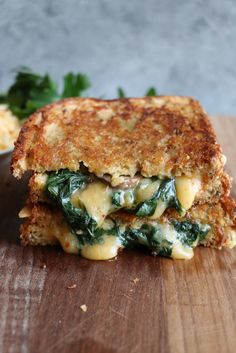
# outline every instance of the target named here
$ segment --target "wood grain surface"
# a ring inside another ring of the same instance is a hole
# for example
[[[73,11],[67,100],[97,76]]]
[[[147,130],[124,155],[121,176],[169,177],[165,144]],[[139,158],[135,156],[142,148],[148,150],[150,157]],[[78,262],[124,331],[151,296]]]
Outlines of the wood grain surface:
[[[26,181],[14,181],[10,176],[5,183],[1,182],[0,203],[1,207],[0,238],[0,353],[20,353],[48,352],[67,353],[149,353],[157,352],[206,353],[236,353],[236,249],[220,251],[206,248],[196,248],[194,258],[189,261],[174,261],[170,259],[154,257],[145,252],[137,251],[124,251],[117,260],[106,262],[93,262],[63,253],[59,248],[21,247],[18,240],[18,226],[17,213],[23,203]],[[228,157],[227,170],[236,178],[236,164],[234,155],[236,146],[236,119],[223,117],[214,117],[212,119],[225,153]],[[85,313],[80,307],[84,304],[88,307]]]

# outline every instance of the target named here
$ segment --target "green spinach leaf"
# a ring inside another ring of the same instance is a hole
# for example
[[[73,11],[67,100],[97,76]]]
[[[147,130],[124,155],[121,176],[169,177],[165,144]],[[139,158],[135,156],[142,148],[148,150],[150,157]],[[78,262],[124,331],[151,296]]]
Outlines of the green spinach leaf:
[[[157,226],[153,226],[149,224],[143,224],[139,229],[130,228],[122,233],[118,233],[124,247],[133,247],[137,245],[142,245],[151,250],[153,255],[160,255],[170,257],[172,252],[172,243],[167,240],[165,234],[163,234],[161,227]]]
[[[158,189],[154,194],[152,198],[148,200],[143,202],[139,205],[138,206],[136,210],[136,215],[139,216],[151,216],[154,214],[157,204],[159,200],[166,203],[167,208],[171,207],[176,208],[177,212],[181,212],[182,210],[181,206],[177,198],[174,178],[168,179],[170,178],[165,178],[161,183]]]
[[[75,207],[71,202],[71,196],[75,190],[80,189],[84,187],[88,181],[88,176],[80,172],[71,172],[67,170],[61,170],[57,172],[52,172],[49,174],[45,190],[48,196],[52,198],[59,206],[64,214],[66,219],[74,231],[78,229],[86,229],[91,233],[96,226],[96,222],[89,216],[87,212],[79,207]]]
[[[105,234],[113,235],[120,238],[121,242],[124,247],[133,247],[138,245],[142,245],[148,248],[154,255],[171,256],[173,247],[173,243],[167,239],[167,235],[163,231],[163,227],[157,223],[155,225],[146,223],[142,224],[139,228],[128,228],[124,231],[114,220],[112,228],[108,230],[97,227],[96,221],[91,218],[85,209],[79,207],[75,207],[71,202],[71,196],[74,191],[85,187],[90,180],[89,175],[80,171],[76,172],[72,172],[67,169],[49,173],[45,191],[50,198],[60,207],[65,217],[73,232],[78,235],[79,244],[80,248],[87,244],[91,245],[102,242]],[[187,221],[179,221],[173,220],[172,224],[177,233],[177,237],[183,245],[192,247],[195,241],[204,239],[210,228],[208,225]],[[169,179],[164,179],[155,196],[163,201],[176,206],[175,193],[173,187],[173,180]],[[118,207],[121,204],[119,191],[114,197]]]
[[[201,241],[205,238],[210,229],[210,226],[206,224],[202,224],[194,222],[186,221],[182,221],[182,222],[174,220],[172,223],[174,227],[178,234],[178,238],[184,246],[185,245],[192,246],[194,242],[198,239]]]
[[[122,205],[124,198],[124,192],[122,191],[117,191],[113,193],[112,196],[112,203],[115,207],[119,208],[123,206]]]

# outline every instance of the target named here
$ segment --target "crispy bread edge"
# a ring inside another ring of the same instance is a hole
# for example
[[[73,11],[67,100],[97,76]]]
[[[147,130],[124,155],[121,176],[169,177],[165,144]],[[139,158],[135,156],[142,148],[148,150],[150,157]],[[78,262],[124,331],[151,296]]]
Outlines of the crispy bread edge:
[[[65,103],[73,103],[77,105],[85,100],[91,101],[91,104],[95,102],[104,102],[106,103],[123,101],[129,103],[129,99],[133,101],[143,99],[141,98],[129,98],[109,100],[104,100],[89,98],[69,98],[47,105],[33,114],[26,122],[23,127],[21,131],[18,139],[15,145],[15,149],[13,153],[11,166],[11,170],[13,174],[16,178],[21,178],[25,171],[29,169],[29,167],[27,163],[27,159],[30,148],[33,144],[36,137],[37,128],[41,122],[50,110]],[[170,96],[159,96],[155,98],[166,100],[168,104],[174,102],[172,103],[183,101],[183,104],[193,106],[194,110],[200,114],[205,117],[205,124],[209,134],[212,138],[216,140],[216,136],[213,128],[204,110],[201,106],[199,102],[190,97]],[[219,144],[215,144],[215,148],[217,147],[214,158],[218,159],[218,170],[222,169],[224,163],[222,157],[222,153],[221,148]],[[149,97],[151,101],[152,97]],[[149,173],[147,168],[147,173]]]

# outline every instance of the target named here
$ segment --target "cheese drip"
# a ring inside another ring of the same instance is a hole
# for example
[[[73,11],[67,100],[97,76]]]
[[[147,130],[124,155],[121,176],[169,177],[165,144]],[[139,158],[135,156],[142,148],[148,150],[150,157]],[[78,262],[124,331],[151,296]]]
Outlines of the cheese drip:
[[[160,180],[154,181],[153,181],[149,178],[144,178],[140,183],[137,189],[136,194],[137,203],[138,203],[142,202],[151,198],[160,185],[161,181]]]
[[[76,207],[80,206],[85,208],[89,215],[96,221],[99,227],[103,222],[106,217],[110,212],[113,208],[111,198],[112,193],[111,188],[107,185],[101,182],[95,182],[87,185],[85,189],[81,191],[79,190],[74,193],[71,198],[72,204]]]
[[[113,258],[117,256],[119,248],[123,247],[122,246],[120,241],[117,237],[110,235],[105,235],[100,243],[95,244],[91,245],[86,245],[82,248],[81,252],[81,256],[88,259],[93,260],[108,260]]]
[[[193,204],[196,195],[199,191],[201,187],[201,182],[199,178],[190,178],[185,176],[175,177],[175,181],[177,197],[182,207],[186,210],[188,210]]]

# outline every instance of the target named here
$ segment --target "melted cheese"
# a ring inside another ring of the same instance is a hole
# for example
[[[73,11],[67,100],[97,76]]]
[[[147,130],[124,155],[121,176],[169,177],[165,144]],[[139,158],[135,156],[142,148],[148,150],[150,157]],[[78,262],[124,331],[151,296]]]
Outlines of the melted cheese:
[[[74,192],[71,198],[72,204],[76,207],[80,207],[85,208],[89,215],[97,222],[98,226],[102,224],[107,215],[113,211],[114,211],[114,207],[112,203],[112,195],[113,189],[108,185],[102,182],[97,181],[87,185],[87,187],[83,190],[79,190]],[[131,208],[133,205],[134,201],[139,203],[146,200],[150,199],[158,188],[160,184],[160,181],[156,181],[154,182],[150,179],[144,179],[139,186],[136,193],[136,199],[135,201],[133,189],[128,190],[123,192],[123,198],[122,207]],[[158,218],[158,212],[161,214],[163,213],[163,205],[159,205],[159,211],[155,211]]]
[[[77,254],[79,253],[79,242],[77,236],[73,234],[68,230],[69,231],[62,232],[56,236],[56,237],[60,243],[64,251],[68,253]]]
[[[108,260],[113,258],[117,256],[119,248],[121,248],[121,244],[119,239],[117,237],[113,236],[109,235],[111,236],[104,236],[103,243],[100,243],[92,245],[86,245],[82,248],[81,253],[81,255],[85,258],[92,260]]]
[[[123,248],[121,241],[118,237],[111,235],[103,235],[103,242],[92,245],[84,245],[80,253],[82,257],[92,260],[108,260],[116,257],[120,248]],[[64,226],[58,227],[57,225],[53,227],[47,227],[46,231],[47,237],[50,241],[56,238],[61,245],[64,251],[68,253],[77,254],[79,253],[79,241],[77,236],[71,233],[68,226]],[[193,249],[187,245],[183,245],[177,237],[178,235],[174,227],[169,224],[159,224],[159,227],[163,235],[163,239],[165,239],[173,244],[172,249],[171,257],[174,259],[191,259],[193,256]],[[102,226],[103,229],[107,229],[108,232],[114,225],[113,221],[107,219]],[[121,232],[125,230],[120,223],[119,227]],[[141,224],[139,221],[136,227],[140,228]],[[142,242],[140,239],[140,245]],[[142,243],[145,245],[145,242]]]
[[[98,227],[109,230],[114,226],[113,221],[105,219],[109,213],[114,211],[114,207],[112,204],[112,194],[114,190],[108,185],[100,181],[96,181],[87,185],[85,189],[75,191],[71,197],[71,201],[74,206],[85,208],[88,213],[97,223]],[[103,238],[103,242],[92,245],[85,245],[81,251],[81,255],[85,258],[93,260],[108,260],[117,256],[119,248],[123,248],[120,239],[112,235],[106,234]],[[160,180],[154,181],[148,178],[142,180],[136,189],[124,190],[124,202],[123,207],[132,207],[132,202],[139,203],[151,198],[160,185]],[[192,206],[195,197],[201,186],[200,180],[196,178],[176,177],[176,190],[177,196],[181,204],[186,210]],[[173,227],[168,224],[162,224],[161,227],[164,239],[171,242],[173,245],[171,257],[175,259],[191,259],[193,256],[193,248],[183,245],[178,238],[178,235]],[[57,233],[54,228],[50,230],[49,235],[57,239],[65,251],[69,253],[73,253],[77,254],[79,251],[79,244],[78,237],[70,232],[69,228],[66,228]],[[162,215],[166,208],[166,202],[159,201],[153,215],[148,218],[157,219]],[[29,214],[27,209],[21,211],[21,217],[27,217]]]
[[[173,246],[171,257],[174,259],[186,259],[186,260],[190,259],[194,256],[193,249],[191,247],[185,246],[179,242],[176,242]]]
[[[148,217],[151,219],[156,219],[160,217],[164,212],[165,211],[167,206],[165,202],[161,201],[160,200],[157,204],[154,214],[151,216]]]
[[[72,233],[71,232],[68,225],[67,224],[58,226],[57,224],[50,224],[46,227],[42,229],[44,229],[44,238],[46,242],[46,244],[50,244],[55,242],[55,239],[59,242],[65,252],[73,254],[79,254],[79,242],[77,236]]]
[[[131,190],[127,192],[124,192],[124,199],[122,205],[122,207],[128,208],[132,208],[134,201],[134,192],[133,194],[132,190]]]
[[[160,181],[158,180],[153,182],[151,179],[147,178],[142,181],[141,182],[138,187],[136,193],[137,203],[143,202],[144,201],[150,199],[158,188],[160,184]]]
[[[175,180],[176,189],[177,197],[182,207],[186,210],[188,210],[192,205],[194,201],[196,195],[199,190],[200,190],[201,186],[201,182],[199,178],[190,178],[183,176],[179,177],[176,177]]]
[[[163,224],[162,227],[163,234],[165,234],[167,240],[173,243],[172,253],[171,254],[171,258],[176,259],[186,259],[186,260],[190,259],[194,256],[193,249],[190,247],[186,245],[183,245],[178,238],[178,236],[177,232],[174,228],[174,227],[168,224]]]
[[[82,203],[89,215],[96,221],[98,226],[102,224],[105,218],[109,212],[112,208],[111,189],[102,182],[94,182],[96,183],[91,183],[87,185],[87,186],[83,191],[79,190],[75,192],[72,196],[71,201],[73,205],[78,207]]]

